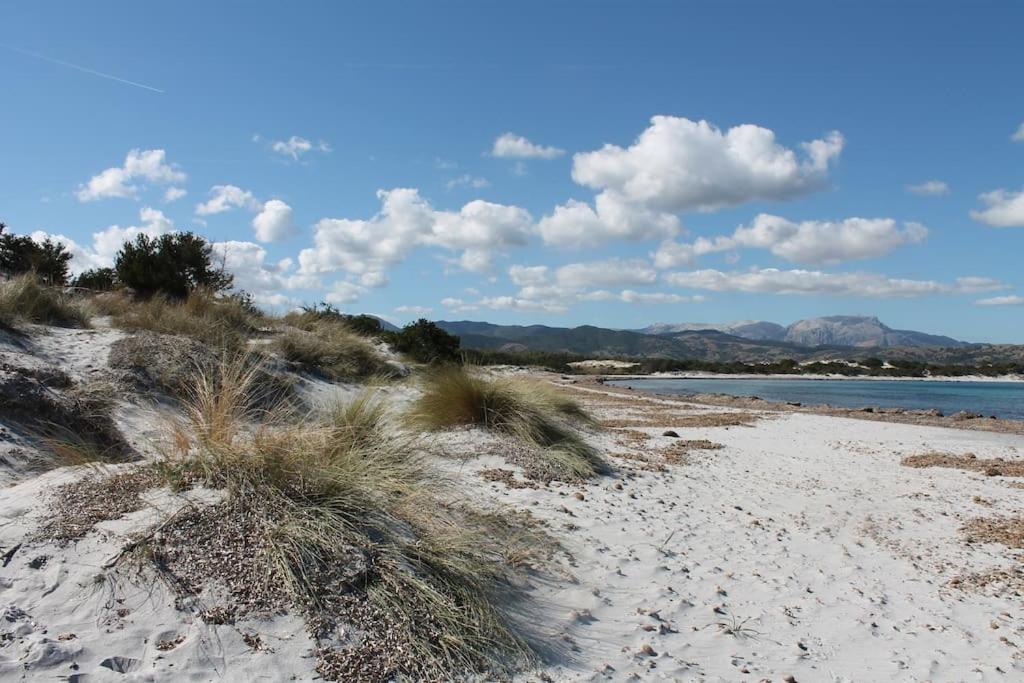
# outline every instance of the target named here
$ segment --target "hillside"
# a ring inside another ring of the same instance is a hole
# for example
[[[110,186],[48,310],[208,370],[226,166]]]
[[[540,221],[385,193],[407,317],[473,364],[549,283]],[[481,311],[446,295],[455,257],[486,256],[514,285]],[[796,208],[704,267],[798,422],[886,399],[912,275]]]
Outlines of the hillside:
[[[898,330],[885,325],[877,317],[836,315],[799,320],[785,327],[773,322],[748,320],[723,323],[657,323],[636,331],[641,333],[663,335],[695,331],[714,330],[745,339],[764,341],[782,341],[805,347],[837,346],[886,348],[893,347],[961,347],[969,344],[949,337],[910,330]]]

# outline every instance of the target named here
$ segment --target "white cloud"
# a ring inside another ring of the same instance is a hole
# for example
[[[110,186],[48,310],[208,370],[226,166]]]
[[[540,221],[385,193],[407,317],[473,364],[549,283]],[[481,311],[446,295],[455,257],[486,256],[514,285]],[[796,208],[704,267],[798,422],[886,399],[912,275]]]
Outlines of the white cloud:
[[[441,305],[455,312],[465,312],[478,310],[479,307],[475,304],[469,303],[459,298],[447,297],[441,300]]]
[[[374,271],[362,273],[359,279],[361,285],[368,288],[377,288],[382,287],[388,284],[389,280],[385,273]]]
[[[388,267],[403,260],[417,246],[435,246],[455,251],[462,251],[460,263],[465,269],[478,270],[488,267],[493,253],[508,247],[524,245],[529,238],[532,220],[528,212],[521,208],[476,200],[467,203],[458,211],[436,211],[415,189],[397,188],[377,191],[381,202],[381,212],[367,220],[326,218],[319,221],[314,228],[314,247],[302,251],[299,256],[302,272],[318,273],[342,270],[358,274],[370,271],[384,271]]]
[[[1024,227],[1024,189],[1020,192],[1010,192],[1001,189],[982,194],[979,198],[987,208],[983,210],[970,212],[971,218],[995,227]]]
[[[832,264],[853,260],[882,256],[901,246],[919,243],[926,238],[928,231],[924,226],[913,222],[904,223],[902,230],[892,218],[875,219],[851,218],[840,221],[807,221],[796,223],[781,217],[760,213],[749,226],[738,228],[732,237],[736,244],[743,247],[768,249],[774,254],[789,261],[812,264]]]
[[[323,141],[316,143],[302,137],[293,135],[286,140],[273,141],[270,146],[271,150],[294,161],[299,161],[302,156],[312,151],[317,151],[325,153],[332,151],[329,145]]]
[[[83,202],[113,197],[130,198],[137,197],[139,190],[147,184],[158,185],[183,184],[187,178],[186,174],[178,169],[176,165],[166,163],[166,151],[162,149],[145,150],[133,149],[127,153],[123,166],[109,168],[94,176],[85,185],[80,185],[76,193],[77,198]]]
[[[260,209],[260,203],[251,192],[233,185],[215,185],[209,190],[210,199],[196,206],[195,213],[199,215],[210,215],[222,213],[235,208],[242,208],[255,211]]]
[[[982,306],[1024,306],[1024,296],[1016,295],[1008,295],[983,299],[976,301],[975,304]]]
[[[399,313],[403,313],[421,316],[431,313],[434,309],[430,307],[409,305],[402,305],[395,308],[394,311]]]
[[[177,187],[169,187],[164,194],[164,203],[170,203],[187,196],[187,192],[185,189]]]
[[[542,218],[536,227],[545,243],[566,247],[593,247],[616,239],[639,240],[669,237],[678,234],[681,228],[678,218],[670,214],[653,211],[637,205],[624,204],[614,195],[602,193],[595,200],[595,208],[584,202],[573,200],[555,207],[552,213]]]
[[[660,304],[697,303],[706,301],[706,297],[700,295],[686,296],[670,293],[657,292],[641,293],[628,289],[622,291],[619,296],[620,300],[627,303]]]
[[[256,239],[262,242],[273,242],[285,239],[296,234],[297,229],[293,222],[292,209],[287,203],[277,199],[271,199],[264,203],[261,210],[254,218],[252,222]]]
[[[244,290],[252,294],[257,302],[265,305],[280,306],[297,304],[296,300],[281,293],[289,290],[318,288],[321,283],[314,277],[304,276],[295,272],[293,259],[286,258],[276,262],[268,262],[268,253],[262,246],[252,242],[242,241],[224,241],[211,244],[215,256],[234,277],[235,288]]]
[[[1024,142],[1024,123],[1023,121],[1011,137],[1011,140],[1015,142]]]
[[[935,281],[893,278],[871,272],[829,272],[806,270],[782,270],[771,268],[754,268],[747,271],[724,272],[712,269],[669,273],[664,278],[666,282],[679,287],[725,292],[732,291],[755,293],[853,296],[878,298],[911,297],[939,294],[960,294],[1006,288],[1003,284],[991,279],[975,277],[959,278],[952,283],[943,283]]]
[[[945,182],[940,180],[929,180],[919,184],[907,186],[906,190],[910,193],[927,196],[936,196],[948,194],[950,191],[949,185]]]
[[[512,265],[508,271],[510,277],[514,284],[521,286],[542,284],[547,281],[549,270],[547,266],[534,266]]]
[[[485,178],[472,176],[468,174],[464,174],[446,181],[446,189],[451,190],[457,187],[468,187],[478,189],[488,187],[491,183]]]
[[[655,283],[657,276],[656,271],[644,261],[634,260],[608,259],[610,260],[567,264],[556,269],[554,279],[557,284],[564,288],[577,290],[593,287],[610,287],[628,285],[638,285]]]
[[[507,131],[498,137],[494,142],[491,154],[496,157],[523,159],[531,158],[552,159],[563,155],[565,151],[557,147],[537,145],[526,138]]]
[[[709,211],[754,200],[783,200],[821,189],[826,185],[829,167],[838,157],[844,145],[843,135],[834,131],[823,138],[800,144],[802,154],[777,144],[773,131],[751,124],[738,125],[724,132],[708,122],[670,116],[654,116],[650,125],[629,148],[607,144],[599,150],[574,154],[572,175],[576,182],[615,196],[620,203],[642,205],[654,210],[675,213],[694,210]]]
[[[355,303],[364,291],[362,287],[347,281],[341,280],[334,283],[324,298],[329,303],[341,305],[346,304]]]
[[[905,222],[902,229],[894,219],[886,218],[874,219],[850,218],[839,221],[805,221],[797,223],[778,216],[759,214],[749,225],[737,227],[732,236],[702,237],[689,244],[670,241],[663,242],[653,255],[655,266],[661,269],[693,265],[698,257],[707,254],[744,248],[766,249],[775,255],[792,262],[812,264],[834,264],[848,261],[882,256],[901,246],[920,243],[929,235],[926,226],[913,222]]]

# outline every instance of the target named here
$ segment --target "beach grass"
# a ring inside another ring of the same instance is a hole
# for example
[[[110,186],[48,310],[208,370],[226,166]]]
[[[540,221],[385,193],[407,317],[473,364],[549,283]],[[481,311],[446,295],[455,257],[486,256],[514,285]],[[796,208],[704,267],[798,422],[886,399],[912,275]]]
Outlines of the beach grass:
[[[122,294],[105,294],[95,297],[92,303],[98,313],[112,314],[115,326],[132,331],[145,330],[163,334],[186,336],[214,347],[235,351],[244,349],[247,339],[260,326],[260,315],[239,298],[219,296],[203,290],[193,291],[184,301],[175,301],[159,295],[143,300],[132,300]]]
[[[89,327],[88,315],[81,305],[58,288],[41,284],[33,273],[26,273],[0,282],[0,324],[10,327],[18,322],[40,323],[66,327]]]
[[[267,539],[267,553],[253,557],[282,580],[293,603],[304,610],[315,633],[333,619],[358,619],[368,609],[380,619],[359,626],[370,630],[369,642],[397,643],[395,652],[377,653],[375,661],[391,657],[393,664],[386,677],[449,680],[474,672],[507,672],[536,658],[533,651],[517,633],[505,613],[500,595],[512,595],[511,568],[504,558],[521,555],[528,539],[498,516],[480,514],[441,498],[447,482],[429,467],[412,437],[400,435],[390,423],[386,407],[371,391],[299,423],[287,420],[254,422],[245,398],[253,375],[243,364],[228,364],[214,377],[198,375],[184,421],[175,439],[178,446],[161,470],[175,489],[199,484],[226,489],[229,501],[239,503],[259,521],[261,537]],[[357,678],[357,655],[333,647],[321,651],[321,673],[328,677]],[[351,605],[352,595],[356,595],[361,609],[346,615],[341,605]]]
[[[585,479],[608,472],[608,465],[593,447],[584,440],[573,423],[593,421],[579,404],[550,386],[540,382],[509,378],[493,378],[456,366],[446,366],[430,373],[424,380],[422,392],[411,408],[410,415],[413,422],[424,428],[434,430],[463,425],[479,425],[514,437],[534,447],[536,462],[526,469],[542,477],[569,481]]]
[[[304,329],[294,328],[286,330],[274,343],[274,348],[284,359],[297,364],[308,371],[317,372],[333,380],[350,381],[391,374],[391,369],[370,340],[353,332],[342,322],[324,320],[307,325]]]

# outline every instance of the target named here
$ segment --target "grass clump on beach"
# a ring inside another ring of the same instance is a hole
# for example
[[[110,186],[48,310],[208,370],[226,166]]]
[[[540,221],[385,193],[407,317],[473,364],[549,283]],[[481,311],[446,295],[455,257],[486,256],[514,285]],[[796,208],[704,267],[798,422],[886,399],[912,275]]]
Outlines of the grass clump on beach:
[[[425,380],[422,393],[411,409],[412,418],[420,425],[429,429],[439,429],[462,425],[477,425],[513,436],[533,447],[533,462],[524,464],[528,474],[535,477],[568,481],[585,479],[608,471],[608,466],[595,449],[585,442],[572,423],[590,422],[591,418],[577,403],[550,386],[539,382],[489,377],[455,366],[448,366],[431,372]]]
[[[363,379],[377,375],[389,375],[393,371],[370,340],[353,332],[346,324],[338,321],[322,320],[305,325],[304,329],[296,328],[285,331],[275,342],[274,347],[283,358],[300,366],[308,371],[316,372],[334,380],[350,380]]]
[[[41,284],[34,273],[26,273],[0,282],[0,323],[8,327],[18,322],[40,323],[68,327],[88,327],[88,316],[81,306],[58,288]]]
[[[164,535],[186,534],[188,529],[238,528],[251,541],[238,549],[259,580],[233,583],[238,563],[203,565],[203,579],[218,578],[237,589],[236,602],[243,604],[286,604],[302,611],[319,646],[319,675],[332,680],[453,680],[474,672],[503,674],[534,659],[533,649],[516,633],[498,595],[513,595],[513,571],[505,558],[524,554],[517,547],[531,543],[509,522],[460,507],[439,496],[446,482],[428,468],[414,442],[392,431],[384,405],[368,394],[328,410],[316,419],[274,422],[253,414],[245,400],[252,375],[242,367],[228,366],[216,379],[198,376],[184,423],[175,437],[176,448],[161,470],[175,489],[201,484],[226,490],[227,498],[212,512],[218,523],[190,520],[185,527],[170,525]],[[182,552],[210,553],[209,544],[183,542],[154,554],[169,571],[184,567],[176,582],[189,585],[187,567],[198,567],[199,560],[183,561]],[[365,638],[347,648],[335,644],[334,632],[346,622],[365,632]],[[266,599],[243,594],[263,590]]]
[[[215,347],[236,351],[243,349],[249,336],[259,328],[260,314],[241,297],[224,296],[197,289],[182,301],[172,300],[158,294],[146,300],[129,301],[126,297],[118,301],[118,295],[103,295],[98,304],[113,316],[116,325],[126,330],[137,331],[144,330],[164,334],[185,336]]]

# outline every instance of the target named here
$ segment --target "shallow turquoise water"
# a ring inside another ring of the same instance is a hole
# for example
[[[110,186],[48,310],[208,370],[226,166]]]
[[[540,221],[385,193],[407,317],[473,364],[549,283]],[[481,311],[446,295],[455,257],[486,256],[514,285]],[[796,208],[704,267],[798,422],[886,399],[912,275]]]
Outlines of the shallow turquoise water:
[[[609,380],[610,384],[656,393],[680,395],[707,393],[716,393],[737,396],[756,396],[773,402],[799,402],[806,405],[828,404],[834,406],[852,408],[869,407],[899,407],[911,409],[938,409],[947,415],[963,410],[1010,419],[1024,419],[1024,382],[918,381],[787,379],[686,378],[682,379],[649,379]]]

